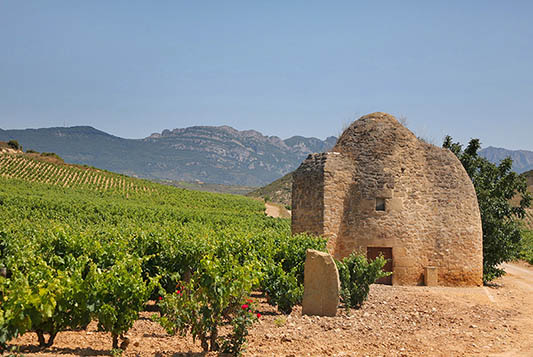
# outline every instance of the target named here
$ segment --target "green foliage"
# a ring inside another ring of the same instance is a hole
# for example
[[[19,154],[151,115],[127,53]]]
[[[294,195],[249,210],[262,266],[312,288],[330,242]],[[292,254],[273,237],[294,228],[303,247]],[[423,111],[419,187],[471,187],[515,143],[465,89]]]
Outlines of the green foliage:
[[[98,323],[98,329],[102,331],[111,332],[113,339],[113,348],[118,348],[118,336],[122,335],[130,329],[138,318],[139,313],[143,308],[151,293],[155,286],[156,279],[154,277],[147,282],[143,280],[140,260],[131,257],[127,259],[116,261],[114,265],[103,271],[99,269],[93,264],[88,275],[88,279],[90,282],[90,291],[92,295],[90,298]]]
[[[22,150],[22,146],[20,145],[19,145],[18,141],[14,140],[9,140],[7,144],[9,147],[15,150]]]
[[[0,177],[0,261],[6,271],[0,270],[0,342],[5,343],[28,331],[39,332],[44,346],[53,343],[53,336],[61,331],[84,328],[91,319],[96,320],[101,330],[112,333],[114,350],[120,351],[119,338],[130,328],[148,299],[163,296],[161,321],[176,333],[190,333],[214,348],[236,354],[240,353],[253,318],[239,309],[252,289],[264,289],[273,304],[287,312],[300,301],[303,289],[303,269],[306,249],[325,250],[325,240],[305,235],[291,236],[289,220],[265,217],[263,203],[249,198],[185,190],[124,178],[130,184],[142,183],[147,190],[132,190],[127,197],[122,190],[95,191],[94,186],[79,185],[73,188]],[[1,165],[13,163],[4,157],[0,159],[0,170],[9,174],[15,171]],[[231,328],[232,333],[218,337],[218,331],[223,324]],[[182,295],[176,295],[176,284],[181,284]]]
[[[284,272],[294,274],[299,284],[303,284],[304,280],[304,268],[307,250],[310,249],[321,251],[326,251],[326,245],[327,241],[325,239],[305,234],[301,234],[290,237],[287,237],[279,241],[273,258],[275,262],[280,262]]]
[[[51,152],[42,152],[40,155],[44,157],[51,157],[61,162],[65,161],[60,157],[60,156],[55,153]]]
[[[525,230],[524,230],[520,233],[522,233],[522,246],[520,254],[520,258],[526,260],[529,264],[533,265],[533,231]]]
[[[502,263],[515,259],[519,256],[521,246],[520,219],[525,217],[525,209],[531,205],[531,197],[527,190],[527,184],[525,178],[511,171],[512,161],[509,157],[501,161],[499,165],[493,164],[478,155],[480,144],[479,139],[472,139],[464,151],[460,143],[454,143],[450,136],[446,136],[443,147],[451,150],[459,159],[473,182],[476,192],[481,215],[483,234],[483,278],[486,283],[504,274],[503,270],[497,267]],[[517,195],[520,202],[516,205],[512,205],[511,200]]]
[[[0,175],[23,180],[50,184],[67,188],[79,188],[84,189],[91,188],[96,191],[129,194],[145,192],[153,189],[154,185],[144,180],[128,178],[122,175],[92,168],[84,168],[78,165],[66,165],[60,157],[53,153],[43,153],[38,156],[34,155],[18,155],[4,154],[0,155]]]
[[[257,284],[259,274],[254,264],[239,265],[231,256],[226,256],[221,259],[209,254],[201,259],[198,268],[189,282],[182,281],[178,285],[176,291],[165,294],[160,301],[161,317],[153,317],[171,334],[178,333],[183,336],[190,332],[194,339],[199,339],[204,350],[218,351],[220,349],[219,326],[231,322],[233,326],[233,335],[222,337],[222,345],[225,350],[240,351],[247,335],[247,328],[252,324],[248,316],[240,311],[242,303],[249,294],[253,285]]]
[[[262,285],[262,289],[267,295],[269,303],[278,307],[279,311],[288,315],[294,306],[302,302],[303,295],[304,267],[307,249],[312,249],[322,251],[326,251],[326,240],[318,237],[302,234],[283,238],[277,242],[276,246],[272,249],[273,253],[272,259],[265,267]]]
[[[384,272],[382,269],[387,261],[382,255],[372,261],[368,261],[364,255],[353,252],[352,254],[340,261],[336,261],[337,267],[339,271],[339,276],[341,283],[341,299],[347,308],[360,308],[365,300],[367,299],[370,287],[376,280],[390,275],[390,272]]]
[[[299,283],[295,275],[285,272],[279,263],[267,268],[263,284],[263,291],[267,294],[268,302],[273,305],[278,307],[279,311],[286,314],[290,314],[294,306],[302,302],[303,294],[303,284]]]
[[[90,321],[90,316],[87,306],[87,287],[83,278],[84,261],[78,261],[72,264],[70,271],[60,271],[51,267],[37,256],[33,263],[25,269],[15,270],[8,279],[0,278],[0,287],[4,301],[1,307],[3,317],[0,321],[0,343],[5,343],[10,339],[31,330],[37,332],[40,346],[50,346],[58,332],[63,330],[84,328]],[[49,334],[49,340],[45,341],[45,333]]]

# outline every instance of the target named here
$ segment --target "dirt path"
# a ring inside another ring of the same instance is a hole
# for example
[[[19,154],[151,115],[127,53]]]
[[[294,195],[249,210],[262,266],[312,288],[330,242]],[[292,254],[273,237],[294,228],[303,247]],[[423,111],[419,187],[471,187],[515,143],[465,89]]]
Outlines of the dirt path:
[[[267,203],[269,202],[265,203],[266,210],[266,214],[269,216],[277,218],[290,218],[291,214],[291,211],[287,210],[283,205],[274,203]]]
[[[533,267],[521,263],[504,265],[509,274],[499,279],[492,287],[459,288],[435,287],[437,288],[372,285],[368,300],[361,309],[346,311],[340,308],[337,317],[302,316],[299,306],[288,316],[280,314],[265,302],[263,297],[256,296],[262,316],[250,331],[246,356],[404,356],[450,356],[533,357]],[[150,320],[151,312],[144,312],[128,333],[131,342],[124,356],[204,356],[198,342],[194,343],[190,337],[170,336],[159,326]],[[63,332],[59,334],[53,347],[40,351],[34,349],[37,341],[34,333],[28,333],[12,343],[27,356],[108,356],[112,338],[107,334],[97,331],[94,322],[87,331]],[[206,356],[217,356],[213,353]]]
[[[267,202],[266,204],[265,202],[266,211],[266,215],[272,217],[276,218],[280,218],[281,216],[281,210],[279,206],[272,204]]]
[[[495,302],[500,305],[518,311],[518,315],[513,322],[517,326],[516,335],[519,337],[516,344],[512,346],[506,351],[502,353],[492,355],[501,357],[522,356],[533,356],[533,267],[525,263],[514,263],[512,264],[504,264],[503,267],[507,273],[502,280],[502,293],[495,296]]]

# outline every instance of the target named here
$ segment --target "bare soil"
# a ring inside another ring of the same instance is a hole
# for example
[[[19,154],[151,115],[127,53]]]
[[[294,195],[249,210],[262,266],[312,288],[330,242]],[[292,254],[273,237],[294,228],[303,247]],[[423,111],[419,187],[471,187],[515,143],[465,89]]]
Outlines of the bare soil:
[[[266,215],[271,217],[278,218],[290,218],[291,214],[292,213],[283,206],[284,205],[273,203],[265,203],[266,211],[265,210]]]
[[[263,315],[258,323],[251,329],[245,356],[511,356],[533,356],[533,268],[525,263],[505,265],[508,274],[489,287],[469,288],[372,286],[368,300],[361,309],[346,311],[341,308],[337,317],[320,317],[302,316],[300,307],[296,309],[288,316],[282,315],[266,303],[264,298],[256,297]],[[170,336],[149,318],[154,312],[144,312],[128,334],[131,342],[124,355],[129,356],[202,356],[200,345],[189,337]],[[40,351],[36,349],[37,339],[34,333],[27,333],[11,344],[26,356],[110,356],[111,335],[96,331],[96,324],[91,324],[87,331],[65,332],[59,334],[53,347]],[[206,356],[216,356],[212,353]]]

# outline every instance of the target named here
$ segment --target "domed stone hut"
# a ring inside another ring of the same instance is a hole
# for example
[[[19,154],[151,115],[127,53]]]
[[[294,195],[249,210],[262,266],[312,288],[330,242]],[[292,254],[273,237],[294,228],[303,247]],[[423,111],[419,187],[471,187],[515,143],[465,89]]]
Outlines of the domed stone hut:
[[[482,231],[480,215],[476,194],[472,183],[459,160],[450,151],[423,142],[389,114],[377,112],[362,117],[344,131],[333,149],[329,152],[310,155],[294,173],[292,193],[292,233],[308,232],[328,238],[328,248],[331,254],[339,260],[354,251],[365,253],[370,259],[382,254],[390,260],[386,269],[393,272],[392,277],[381,282],[396,285],[419,285],[430,279],[438,285],[457,286],[474,286],[482,284]]]

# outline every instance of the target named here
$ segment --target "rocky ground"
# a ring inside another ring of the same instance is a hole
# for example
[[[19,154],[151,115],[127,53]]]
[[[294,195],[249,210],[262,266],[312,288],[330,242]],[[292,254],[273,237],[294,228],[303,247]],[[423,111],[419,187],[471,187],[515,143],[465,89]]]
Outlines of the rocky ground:
[[[369,299],[361,309],[346,311],[340,309],[337,317],[313,317],[301,315],[301,309],[296,309],[288,316],[280,314],[259,297],[260,309],[263,315],[251,330],[245,356],[533,356],[533,267],[521,263],[507,266],[508,275],[500,279],[492,287],[468,288],[447,288],[372,286]],[[192,338],[167,335],[164,330],[150,320],[151,312],[143,312],[142,317],[129,332],[130,344],[124,356],[203,356],[198,342],[194,343]],[[112,340],[108,334],[97,332],[94,324],[87,331],[59,333],[53,347],[42,351],[35,350],[36,335],[29,333],[14,341],[13,345],[22,353],[29,356],[108,356]]]

